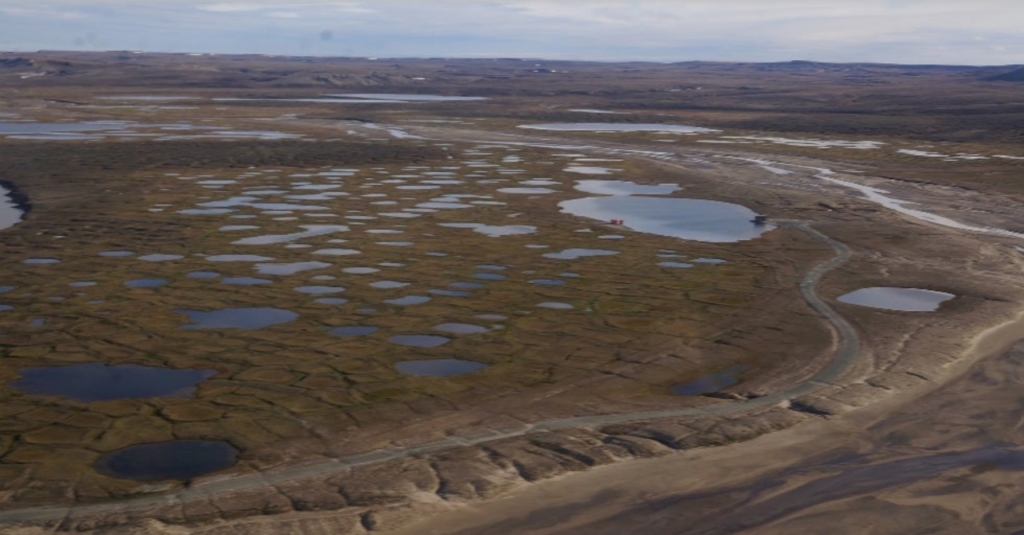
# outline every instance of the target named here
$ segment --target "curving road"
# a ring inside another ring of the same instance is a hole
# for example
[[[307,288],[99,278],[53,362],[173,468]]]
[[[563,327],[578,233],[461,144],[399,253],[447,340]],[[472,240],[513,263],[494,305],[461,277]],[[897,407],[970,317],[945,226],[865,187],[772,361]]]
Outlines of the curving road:
[[[0,511],[0,524],[10,524],[58,521],[72,515],[78,517],[143,510],[201,500],[216,495],[254,489],[312,477],[344,472],[352,469],[449,449],[479,444],[541,432],[638,422],[666,418],[735,414],[780,404],[816,391],[842,375],[860,354],[860,339],[853,326],[823,301],[816,293],[816,288],[823,275],[845,263],[852,256],[848,247],[812,228],[805,222],[783,221],[779,225],[799,230],[828,245],[837,252],[835,257],[814,267],[801,281],[800,290],[806,301],[834,327],[838,339],[836,351],[828,365],[811,379],[781,392],[757,398],[696,408],[554,419],[526,425],[512,430],[496,431],[463,437],[452,437],[444,440],[408,447],[380,450],[297,465],[269,472],[224,478],[185,488],[173,494],[137,498],[114,502],[66,507],[41,507]]]

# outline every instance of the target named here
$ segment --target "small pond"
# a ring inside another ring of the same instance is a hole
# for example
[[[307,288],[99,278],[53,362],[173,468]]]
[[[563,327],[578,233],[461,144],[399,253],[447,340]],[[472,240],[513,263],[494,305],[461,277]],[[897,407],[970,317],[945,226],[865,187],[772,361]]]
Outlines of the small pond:
[[[195,271],[187,274],[186,277],[194,279],[215,279],[220,277],[222,275],[220,273],[211,271]]]
[[[487,332],[489,329],[478,325],[458,323],[445,323],[434,326],[434,330],[455,334],[479,334]]]
[[[430,348],[438,347],[449,342],[450,338],[441,336],[427,335],[397,335],[389,338],[389,342],[404,346]]]
[[[224,254],[220,255],[215,255],[207,256],[206,260],[213,262],[266,262],[274,260],[274,258],[260,255],[234,254]]]
[[[476,223],[441,223],[440,226],[451,228],[460,228],[471,229],[478,233],[493,237],[498,237],[515,235],[531,234],[537,232],[537,226],[519,225],[495,226]]]
[[[626,123],[551,123],[545,124],[522,125],[518,128],[554,131],[580,131],[603,132],[646,132],[669,133],[706,133],[719,132],[719,130],[693,126],[660,124]]]
[[[188,315],[193,324],[182,327],[184,329],[217,329],[226,328],[252,330],[290,322],[298,318],[298,314],[287,310],[272,308],[228,308],[219,310],[207,311],[189,310],[179,309],[175,312]]]
[[[378,327],[370,326],[344,326],[331,329],[330,333],[336,336],[345,337],[366,336],[374,333],[378,331]]]
[[[437,377],[445,377],[475,372],[484,369],[487,365],[476,362],[457,359],[432,359],[428,360],[419,360],[405,361],[397,363],[396,367],[401,373],[414,376]]]
[[[380,281],[374,282],[368,285],[376,289],[396,289],[405,287],[410,285],[410,283],[395,281]]]
[[[340,293],[344,292],[346,288],[329,286],[304,286],[293,289],[297,292],[312,295],[326,295]]]
[[[476,101],[487,100],[483,97],[449,96],[426,94],[408,94],[386,93],[356,93],[352,94],[328,94],[329,97],[336,97],[356,99],[370,99],[399,102],[406,101],[436,101],[440,102],[453,101]]]
[[[399,306],[410,306],[423,304],[432,300],[432,298],[425,296],[412,295],[399,298],[384,300],[384,303]]]
[[[133,288],[152,288],[161,286],[167,283],[167,280],[161,279],[151,278],[153,279],[141,279],[131,280],[124,283],[125,286]]]
[[[557,302],[543,302],[536,305],[537,307],[542,308],[557,310],[568,310],[575,309],[573,305],[567,303]]]
[[[501,188],[496,191],[501,193],[512,194],[518,194],[535,195],[555,193],[557,190],[541,187],[510,187],[506,188]]]
[[[943,292],[913,288],[873,287],[854,291],[838,298],[840,302],[874,308],[897,311],[920,312],[929,312],[936,311],[943,302],[953,299],[955,295]]]
[[[141,481],[186,480],[233,466],[236,462],[239,451],[229,443],[221,441],[193,440],[177,440],[165,442],[134,445],[104,454],[92,465],[99,473],[111,477]]]
[[[182,259],[184,257],[182,255],[170,254],[152,254],[138,257],[139,260],[150,262],[160,262],[176,260]]]
[[[284,276],[291,275],[305,271],[321,269],[331,266],[333,264],[315,261],[306,261],[308,262],[284,263],[268,263],[256,264],[255,267],[258,273],[266,275],[279,275]]]
[[[557,253],[549,253],[542,255],[546,258],[565,260],[573,260],[584,257],[619,255],[619,251],[597,249],[575,248],[570,248]]]
[[[707,375],[693,381],[672,387],[672,392],[677,395],[688,395],[692,396],[713,393],[732,385],[737,384],[738,380],[736,376],[743,371],[744,366],[734,366],[724,371]]]
[[[492,280],[496,281],[499,280],[503,280],[507,278],[507,276],[496,273],[477,273],[472,275],[472,278],[483,280]]]
[[[432,289],[427,291],[434,295],[449,297],[467,297],[471,295],[469,292],[457,290],[437,289]]]
[[[161,397],[189,397],[193,395],[198,384],[215,375],[216,370],[185,369],[181,370],[130,364],[108,366],[102,363],[60,366],[21,368],[18,373],[22,377],[8,385],[28,395],[47,396],[59,396],[84,402],[134,398]]]
[[[314,303],[333,306],[342,305],[348,303],[348,300],[343,298],[332,298],[322,298],[314,300]]]
[[[265,279],[249,277],[229,277],[222,280],[222,284],[231,285],[258,285],[271,284],[273,281],[269,279]]]

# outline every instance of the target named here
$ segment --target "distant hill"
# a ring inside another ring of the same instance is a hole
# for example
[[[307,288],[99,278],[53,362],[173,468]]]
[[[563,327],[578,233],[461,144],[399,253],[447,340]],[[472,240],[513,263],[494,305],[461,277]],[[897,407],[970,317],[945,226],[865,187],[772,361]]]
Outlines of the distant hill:
[[[997,81],[1003,81],[1024,82],[1024,68],[1020,68],[1015,70],[994,76],[986,78],[986,80]]]
[[[0,67],[11,68],[18,68],[33,67],[36,63],[34,61],[21,57],[16,57],[10,59],[0,58]]]

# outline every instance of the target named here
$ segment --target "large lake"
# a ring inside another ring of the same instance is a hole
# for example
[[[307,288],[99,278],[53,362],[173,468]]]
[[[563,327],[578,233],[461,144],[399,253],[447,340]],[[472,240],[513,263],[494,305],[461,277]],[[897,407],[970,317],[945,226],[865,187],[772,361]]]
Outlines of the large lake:
[[[560,202],[562,212],[607,222],[613,219],[622,220],[625,227],[641,232],[696,241],[719,243],[736,242],[756,238],[775,227],[771,225],[758,225],[751,222],[757,214],[746,207],[730,203],[698,199],[621,196],[583,198]]]

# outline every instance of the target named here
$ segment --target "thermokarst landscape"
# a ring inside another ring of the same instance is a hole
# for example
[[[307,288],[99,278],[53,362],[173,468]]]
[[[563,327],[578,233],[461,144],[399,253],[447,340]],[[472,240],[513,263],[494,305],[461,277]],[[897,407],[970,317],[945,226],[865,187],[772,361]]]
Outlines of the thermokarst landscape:
[[[811,63],[598,63],[500,59],[356,59],[140,53],[41,52],[0,54],[0,530],[19,535],[61,532],[105,534],[743,534],[1024,533],[1024,434],[1020,414],[1024,394],[1024,108],[1021,71],[1010,68]]]

